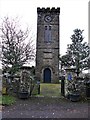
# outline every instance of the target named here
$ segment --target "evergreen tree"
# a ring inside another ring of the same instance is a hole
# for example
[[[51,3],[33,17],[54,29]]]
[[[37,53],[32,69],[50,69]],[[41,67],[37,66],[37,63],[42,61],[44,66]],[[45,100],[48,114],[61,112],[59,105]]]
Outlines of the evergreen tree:
[[[76,70],[78,76],[79,74],[82,70],[84,70],[90,68],[89,62],[90,64],[90,59],[89,55],[90,53],[90,49],[89,45],[85,42],[83,42],[84,38],[82,34],[84,30],[76,29],[75,28],[74,33],[75,34],[71,35],[72,44],[68,44],[67,49],[67,50],[66,54],[60,57],[61,64],[62,66],[66,66],[68,67],[72,66],[76,67]]]

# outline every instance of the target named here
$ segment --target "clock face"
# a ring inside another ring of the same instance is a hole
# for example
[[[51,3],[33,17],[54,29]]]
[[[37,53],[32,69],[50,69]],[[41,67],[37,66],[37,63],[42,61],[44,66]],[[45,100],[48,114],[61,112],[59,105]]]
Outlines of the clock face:
[[[50,22],[51,20],[51,16],[47,15],[46,17],[45,15],[45,20],[46,22]]]

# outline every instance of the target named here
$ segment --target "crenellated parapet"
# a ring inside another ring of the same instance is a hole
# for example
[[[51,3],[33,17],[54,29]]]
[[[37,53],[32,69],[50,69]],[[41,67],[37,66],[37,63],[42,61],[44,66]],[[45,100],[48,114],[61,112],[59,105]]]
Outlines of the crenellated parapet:
[[[60,13],[60,8],[58,6],[57,8],[53,7],[50,9],[50,7],[44,8],[43,6],[42,8],[38,7],[37,9],[37,13]]]

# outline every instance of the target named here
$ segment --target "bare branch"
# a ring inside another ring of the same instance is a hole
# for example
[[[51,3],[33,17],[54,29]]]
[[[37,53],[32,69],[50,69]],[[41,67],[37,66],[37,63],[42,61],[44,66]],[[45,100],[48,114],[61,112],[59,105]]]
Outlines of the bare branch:
[[[20,26],[17,21],[17,19],[10,19],[9,17],[5,17],[3,20],[2,24],[0,28],[0,37],[2,41],[2,47],[3,61],[2,59],[3,65],[5,65],[9,67],[10,64],[13,67],[17,66],[17,68],[25,63],[29,60],[32,60],[35,56],[35,48],[33,43],[32,36],[29,38],[29,34],[30,32],[28,28],[26,30],[22,30],[20,27]],[[26,42],[26,40],[28,41],[30,42]],[[13,72],[15,72],[14,70]]]

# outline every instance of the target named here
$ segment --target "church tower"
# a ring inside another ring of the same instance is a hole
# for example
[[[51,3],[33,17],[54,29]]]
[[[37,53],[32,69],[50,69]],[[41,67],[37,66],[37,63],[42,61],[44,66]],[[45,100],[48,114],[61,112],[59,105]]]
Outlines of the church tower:
[[[53,7],[53,8],[49,9],[51,8],[37,8],[37,35],[36,52],[36,78],[41,81],[39,82],[48,83],[58,83],[59,79],[59,20],[60,8],[57,8],[57,9]]]

